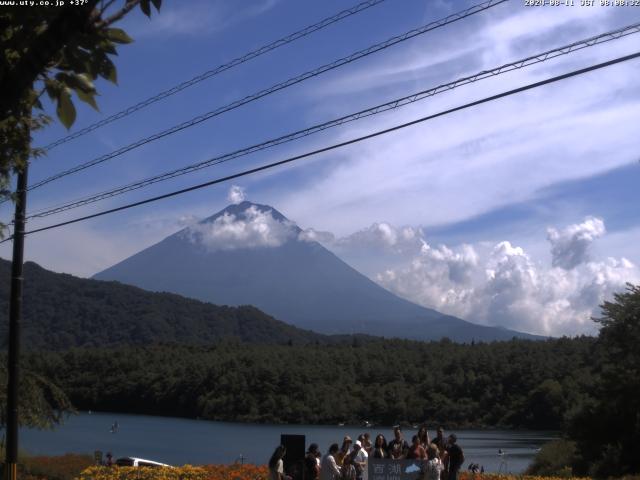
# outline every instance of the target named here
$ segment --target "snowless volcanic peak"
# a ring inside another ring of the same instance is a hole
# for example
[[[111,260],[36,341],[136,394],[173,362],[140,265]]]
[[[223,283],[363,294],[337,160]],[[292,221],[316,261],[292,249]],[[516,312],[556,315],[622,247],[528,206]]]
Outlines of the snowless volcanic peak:
[[[514,336],[532,338],[528,335],[505,329],[477,325],[412,303],[389,292],[351,267],[323,246],[300,235],[301,230],[273,207],[244,201],[230,206],[196,224],[186,228],[97,274],[94,278],[102,280],[115,280],[153,291],[166,291],[217,304],[228,305],[253,305],[278,319],[299,327],[329,334],[354,333],[425,340],[447,337],[457,341],[510,339]]]

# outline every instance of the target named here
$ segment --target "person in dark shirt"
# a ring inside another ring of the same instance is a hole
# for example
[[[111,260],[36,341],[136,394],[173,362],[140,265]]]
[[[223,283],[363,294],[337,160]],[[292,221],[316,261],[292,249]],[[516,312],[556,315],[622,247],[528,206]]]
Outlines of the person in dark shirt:
[[[385,458],[389,458],[388,450],[388,446],[385,438],[383,434],[378,434],[375,439],[375,440],[371,456],[378,459]]]
[[[458,473],[464,462],[464,454],[462,449],[457,443],[457,438],[455,434],[451,434],[448,439],[448,453],[447,457],[448,469],[448,480],[458,480]]]
[[[394,426],[394,439],[389,442],[388,447],[389,458],[396,459],[406,458],[406,455],[409,449],[408,443],[404,440],[400,426]]]
[[[319,477],[320,466],[318,460],[320,453],[318,449],[318,444],[312,443],[309,447],[306,455],[304,459],[304,480],[317,480]]]

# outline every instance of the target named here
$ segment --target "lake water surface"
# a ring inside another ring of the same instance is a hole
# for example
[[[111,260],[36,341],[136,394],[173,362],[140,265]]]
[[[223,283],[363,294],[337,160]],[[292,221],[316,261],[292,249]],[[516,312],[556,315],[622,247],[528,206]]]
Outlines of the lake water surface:
[[[390,427],[377,427],[297,425],[266,425],[233,423],[138,415],[95,413],[83,413],[71,417],[61,426],[52,431],[20,429],[20,447],[32,454],[57,455],[69,452],[93,454],[95,450],[113,453],[114,457],[133,456],[150,459],[174,465],[194,464],[229,463],[242,460],[246,463],[265,464],[280,441],[280,434],[305,434],[307,447],[312,442],[317,443],[324,455],[331,443],[340,443],[346,434],[354,438],[365,431],[369,431],[372,439],[380,432],[389,440],[394,437]],[[528,465],[541,445],[555,437],[555,432],[504,430],[456,430],[458,441],[465,453],[465,468],[471,462],[483,465],[488,472],[501,470],[516,473],[522,472]],[[416,431],[411,429],[404,429],[404,436],[409,441]],[[119,426],[116,433],[110,433],[111,426],[116,420]],[[504,456],[497,455],[500,448],[505,452]],[[435,428],[428,433],[435,436]]]

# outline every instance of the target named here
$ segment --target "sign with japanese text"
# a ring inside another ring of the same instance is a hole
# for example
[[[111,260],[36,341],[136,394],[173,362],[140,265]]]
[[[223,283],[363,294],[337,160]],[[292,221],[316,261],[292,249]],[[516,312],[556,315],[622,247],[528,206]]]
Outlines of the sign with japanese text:
[[[369,457],[368,462],[368,480],[417,480],[421,479],[423,462],[422,460],[408,460],[404,459],[400,460],[392,459],[378,459]]]

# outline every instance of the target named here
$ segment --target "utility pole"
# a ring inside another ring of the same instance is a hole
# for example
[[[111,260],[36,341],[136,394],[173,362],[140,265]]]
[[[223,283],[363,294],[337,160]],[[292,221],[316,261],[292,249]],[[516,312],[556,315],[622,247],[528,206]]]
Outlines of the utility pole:
[[[28,159],[26,159],[23,168],[18,171],[17,180],[13,240],[13,249],[10,298],[9,331],[7,400],[7,425],[6,430],[7,438],[6,449],[5,480],[17,480],[18,444],[18,390],[19,368],[20,328],[22,310],[24,238],[27,191]]]

